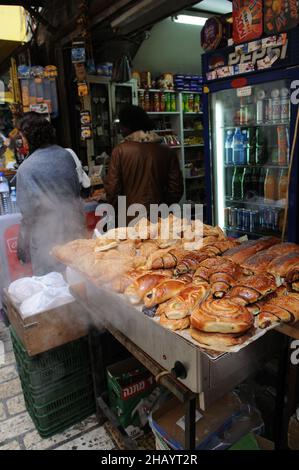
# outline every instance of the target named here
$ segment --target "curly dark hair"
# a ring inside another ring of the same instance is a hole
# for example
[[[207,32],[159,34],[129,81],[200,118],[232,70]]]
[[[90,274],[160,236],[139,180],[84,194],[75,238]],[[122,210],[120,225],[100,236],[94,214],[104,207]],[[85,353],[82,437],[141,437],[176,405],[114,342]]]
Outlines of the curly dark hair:
[[[141,107],[133,105],[128,104],[121,108],[119,115],[120,126],[127,129],[132,133],[141,130],[145,132],[153,130],[153,125],[149,117],[145,111]]]
[[[34,112],[25,113],[18,123],[18,128],[25,137],[27,139],[31,153],[38,149],[47,147],[52,145],[56,143],[56,134],[55,129],[51,123],[42,115],[38,113]]]

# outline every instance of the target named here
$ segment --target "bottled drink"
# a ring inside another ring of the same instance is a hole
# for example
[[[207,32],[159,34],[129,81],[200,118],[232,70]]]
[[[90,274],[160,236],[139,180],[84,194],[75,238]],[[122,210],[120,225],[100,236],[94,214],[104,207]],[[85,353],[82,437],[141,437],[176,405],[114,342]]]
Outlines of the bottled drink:
[[[244,170],[245,169],[236,167],[234,171],[234,173],[232,183],[232,196],[233,200],[242,200],[243,198],[243,176]]]
[[[267,148],[267,140],[265,130],[265,128],[258,128],[256,132],[256,163],[259,164],[263,164],[267,161],[268,157]]]
[[[254,167],[251,173],[251,185],[250,194],[251,198],[255,198],[258,197],[259,185],[259,169]]]
[[[290,118],[290,103],[289,90],[286,88],[282,88],[280,92],[281,100],[281,105],[280,103],[281,111],[280,109],[281,115],[281,122],[284,123],[288,123]]]
[[[228,164],[232,164],[233,162],[233,136],[234,138],[233,132],[232,130],[228,130],[226,135],[225,148],[225,163]]]
[[[248,160],[249,148],[249,144],[248,131],[247,129],[243,129],[242,131],[242,135],[244,151],[244,158],[243,162],[244,164],[248,164],[249,158]]]
[[[233,174],[234,170],[233,167],[226,167],[225,170],[225,193],[227,198],[232,198],[232,184]]]
[[[278,199],[281,200],[286,200],[287,196],[288,184],[288,170],[286,169],[282,169],[280,175],[278,189]]]
[[[252,127],[248,129],[248,139],[247,158],[247,163],[251,165],[254,165],[256,162],[256,128]]]
[[[265,102],[266,94],[264,90],[259,90],[257,94],[256,109],[256,122],[257,124],[261,124],[264,122],[265,118],[265,112],[264,114],[265,108]]]
[[[277,129],[274,127],[270,127],[264,130],[266,136],[268,155],[268,159],[273,165],[277,165],[278,163],[278,142],[277,137],[278,139],[277,133]]]
[[[11,212],[14,213],[18,213],[19,211],[17,206],[17,202],[16,189],[15,187],[11,187],[11,193],[10,197],[11,201]]]
[[[274,89],[271,93],[272,103],[272,122],[274,123],[278,122],[279,124],[281,117],[281,107],[280,92],[278,89]]]
[[[8,182],[3,173],[0,173],[0,209],[1,215],[5,215],[11,213],[11,207],[10,192]]]
[[[248,124],[249,116],[249,110],[247,101],[245,97],[241,97],[243,98],[240,98],[240,124],[241,126],[246,125]]]
[[[161,93],[160,100],[160,110],[161,112],[165,112],[166,108],[166,98],[165,93]]]
[[[277,129],[277,152],[278,150],[277,163],[280,165],[287,165],[288,157],[288,147],[287,134],[286,127],[284,126],[278,126]]]
[[[189,108],[190,112],[194,112],[194,96],[193,94],[189,94],[188,99],[189,104]]]
[[[240,128],[238,127],[235,132],[233,139],[233,162],[236,164],[244,164],[245,160],[245,153],[243,141],[243,136]]]
[[[166,96],[166,112],[170,112],[171,110],[171,97],[170,93],[167,93]]]
[[[265,179],[266,173],[264,168],[261,168],[260,172],[259,173],[258,191],[258,197],[260,198],[264,198],[264,191]]]
[[[277,179],[275,174],[275,170],[271,169],[267,169],[267,171],[264,186],[264,199],[269,201],[273,201],[276,200]]]
[[[265,122],[267,123],[271,123],[272,121],[273,107],[272,98],[267,98],[265,101]]]
[[[244,200],[248,200],[252,198],[253,194],[252,193],[252,174],[253,170],[250,168],[246,168],[244,169],[243,178],[243,194]]]
[[[160,100],[159,93],[155,93],[154,96],[154,112],[160,112]]]
[[[144,110],[147,112],[151,111],[150,96],[149,92],[145,92],[144,95]]]

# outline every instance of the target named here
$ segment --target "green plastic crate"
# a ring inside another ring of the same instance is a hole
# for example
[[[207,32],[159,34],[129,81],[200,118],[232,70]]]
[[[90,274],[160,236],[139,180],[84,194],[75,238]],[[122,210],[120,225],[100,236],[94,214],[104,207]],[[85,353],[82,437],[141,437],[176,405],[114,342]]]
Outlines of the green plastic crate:
[[[87,339],[85,338],[72,342],[60,347],[33,357],[29,356],[21,342],[11,327],[11,336],[17,364],[18,371],[21,377],[28,384],[33,387],[40,388],[50,385],[62,379],[66,379],[73,374],[81,369],[86,369],[90,370],[89,352]]]
[[[64,397],[69,396],[73,394],[77,394],[81,390],[88,388],[93,389],[92,375],[85,372],[79,375],[75,375],[69,378],[69,380],[65,381],[58,382],[52,386],[46,387],[43,389],[33,389],[26,381],[22,380],[21,381],[23,392],[30,396],[35,406],[40,407],[45,406],[50,403],[59,401],[64,399]]]
[[[94,414],[95,410],[95,404],[85,404],[85,407],[74,407],[73,415],[69,412],[68,416],[63,415],[63,419],[51,418],[41,420],[36,416],[34,414],[32,410],[27,405],[27,409],[38,432],[42,438],[48,438],[53,436],[66,430],[72,426],[83,421],[85,419]]]

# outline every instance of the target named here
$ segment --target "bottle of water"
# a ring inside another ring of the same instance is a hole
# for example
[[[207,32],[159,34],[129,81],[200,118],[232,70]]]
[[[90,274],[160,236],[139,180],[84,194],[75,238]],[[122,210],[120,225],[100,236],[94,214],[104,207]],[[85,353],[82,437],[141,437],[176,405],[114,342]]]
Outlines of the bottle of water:
[[[11,206],[10,193],[9,186],[8,182],[3,173],[0,172],[0,211],[1,215],[11,214]]]
[[[226,135],[225,148],[225,163],[228,164],[232,164],[233,162],[233,138],[234,134],[232,130],[228,130]]]
[[[243,140],[243,136],[240,128],[236,128],[236,130],[233,139],[233,158],[234,164],[244,164],[245,157],[244,145]]]
[[[17,206],[17,202],[16,189],[15,187],[11,187],[11,193],[10,197],[11,201],[11,212],[14,213],[18,213],[19,211]]]

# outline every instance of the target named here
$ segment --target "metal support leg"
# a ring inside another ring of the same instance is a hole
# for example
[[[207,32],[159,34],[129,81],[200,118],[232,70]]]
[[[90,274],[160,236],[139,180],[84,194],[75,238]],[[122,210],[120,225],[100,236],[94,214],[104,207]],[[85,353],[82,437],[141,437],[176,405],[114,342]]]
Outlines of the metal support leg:
[[[185,449],[187,450],[191,450],[195,449],[196,427],[196,398],[191,398],[186,402],[185,407]]]
[[[276,395],[275,412],[274,434],[275,450],[285,448],[284,424],[285,408],[285,404],[286,388],[288,371],[289,351],[289,338],[285,337],[284,341],[284,345],[279,362],[279,367],[278,371]]]
[[[103,354],[101,342],[99,339],[101,335],[99,333],[96,329],[91,327],[89,330],[89,345],[91,365],[93,379],[94,393],[96,405],[96,413],[97,419],[100,425],[104,423],[106,419],[103,412],[98,404],[98,399],[102,394],[105,390],[106,386],[105,372],[104,374],[105,369],[103,365]]]

